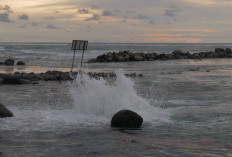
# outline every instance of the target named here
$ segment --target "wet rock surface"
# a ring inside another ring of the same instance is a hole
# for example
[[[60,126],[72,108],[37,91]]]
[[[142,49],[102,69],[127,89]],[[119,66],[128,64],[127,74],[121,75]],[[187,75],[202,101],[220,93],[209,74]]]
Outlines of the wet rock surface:
[[[9,59],[5,60],[4,64],[8,66],[10,66],[14,65],[14,60],[12,59]]]
[[[38,81],[60,81],[73,80],[73,78],[72,76],[75,76],[79,73],[77,72],[72,72],[71,76],[70,73],[69,72],[53,71],[48,71],[44,73],[39,73],[39,74],[31,72],[33,73],[30,73],[16,72],[13,74],[6,74],[0,73],[0,85],[3,84],[13,84],[17,85],[24,84],[38,84]],[[116,77],[116,74],[112,72],[106,73],[100,73],[90,72],[88,73],[87,73],[90,77],[98,79],[101,78],[109,78]],[[142,74],[131,73],[129,74],[125,74],[126,77],[142,77]]]
[[[111,127],[122,128],[141,128],[141,126],[143,122],[143,118],[135,112],[128,110],[122,110],[118,112],[112,117],[111,123]]]
[[[15,60],[13,59],[8,59],[3,62],[0,62],[0,65],[4,66],[2,65],[9,66],[13,66],[15,63]],[[15,64],[17,65],[25,65],[27,64],[23,61],[19,61]]]
[[[4,106],[4,105],[0,103],[0,118],[13,117],[13,113]]]
[[[133,53],[129,51],[115,52],[110,52],[106,54],[103,54],[94,59],[89,60],[88,63],[107,62],[121,62],[140,61],[146,61],[165,60],[184,59],[203,59],[222,58],[232,58],[232,52],[230,48],[222,49],[224,48],[216,48],[214,52],[212,51],[206,52],[192,53],[188,52],[184,52],[180,50],[176,50],[174,51],[170,54],[166,54],[162,53],[163,54],[149,53]]]
[[[19,61],[18,60],[17,65],[25,65],[25,62],[23,61]]]

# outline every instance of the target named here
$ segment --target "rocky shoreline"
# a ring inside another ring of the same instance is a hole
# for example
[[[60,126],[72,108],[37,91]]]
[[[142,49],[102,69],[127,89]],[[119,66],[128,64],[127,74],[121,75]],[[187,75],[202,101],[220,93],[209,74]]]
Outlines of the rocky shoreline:
[[[8,74],[0,73],[0,85],[3,84],[19,84],[17,85],[24,84],[36,84],[40,83],[37,81],[62,81],[73,80],[73,78],[71,77],[69,72],[53,71],[46,71],[48,72],[38,74],[31,72],[33,73],[24,73],[16,72],[13,74]],[[92,78],[97,78],[95,79],[104,78],[109,78],[116,77],[116,74],[112,72],[107,73],[103,73],[89,72],[90,73],[86,73]],[[142,77],[142,74],[130,73],[132,74],[125,74],[126,77],[130,77],[133,78],[138,77]],[[76,76],[78,72],[72,72],[72,76]]]
[[[180,50],[176,50],[174,51],[170,54],[166,54],[162,53],[163,54],[149,53],[133,53],[129,51],[111,52],[104,54],[101,55],[96,58],[87,61],[87,63],[108,62],[122,62],[141,61],[146,61],[165,60],[184,59],[204,59],[223,58],[232,58],[232,52],[230,48],[222,49],[224,48],[216,48],[214,52],[212,51],[208,52],[192,53],[192,54],[189,52],[184,52]]]

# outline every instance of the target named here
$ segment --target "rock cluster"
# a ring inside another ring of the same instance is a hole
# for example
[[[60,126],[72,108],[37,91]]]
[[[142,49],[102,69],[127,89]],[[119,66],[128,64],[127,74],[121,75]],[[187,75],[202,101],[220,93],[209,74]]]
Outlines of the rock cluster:
[[[94,59],[89,60],[88,63],[105,62],[120,62],[139,61],[147,61],[162,60],[181,59],[197,59],[216,58],[232,58],[232,52],[230,48],[222,49],[224,48],[216,48],[214,52],[210,51],[211,52],[203,52],[197,53],[183,52],[180,50],[176,50],[171,53],[172,54],[167,54],[161,53],[163,54],[149,53],[133,53],[129,51],[124,51],[116,53],[117,52],[110,52],[106,54],[103,54]]]
[[[37,73],[24,73],[16,72],[13,74],[1,74],[0,72],[0,84],[38,84],[37,80],[38,81],[60,81],[73,80],[73,78],[71,77],[69,72],[53,71],[48,71],[44,73],[35,74]],[[88,72],[90,73],[86,73],[91,77],[98,79],[101,77],[104,78],[116,77],[116,74],[112,72],[106,73],[98,73]],[[132,73],[130,74],[125,74],[125,76],[130,77],[140,77],[143,75],[141,74]],[[76,76],[78,72],[72,72],[72,76]]]
[[[122,110],[118,112],[112,117],[111,123],[111,127],[124,128],[140,128],[143,122],[143,118],[135,112],[128,110]]]
[[[12,59],[8,59],[3,62],[0,62],[0,65],[13,66],[15,63],[16,62]],[[25,65],[25,62],[23,61],[19,61],[15,64],[20,65]]]

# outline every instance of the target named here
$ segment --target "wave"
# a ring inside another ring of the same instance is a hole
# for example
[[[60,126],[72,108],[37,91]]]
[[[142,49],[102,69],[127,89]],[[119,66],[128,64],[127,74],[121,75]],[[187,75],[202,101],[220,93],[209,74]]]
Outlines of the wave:
[[[134,87],[134,81],[130,79],[125,77],[124,71],[120,69],[115,71],[117,77],[113,84],[108,83],[105,79],[98,79],[100,80],[89,78],[87,74],[77,75],[77,76],[73,83],[70,84],[70,93],[72,97],[73,101],[74,109],[76,110],[76,114],[79,114],[87,116],[91,116],[95,117],[97,116],[104,117],[110,119],[114,114],[120,110],[127,109],[132,110],[140,114],[144,119],[144,121],[168,121],[168,114],[164,110],[157,107],[152,106],[149,101],[142,97],[137,94]]]

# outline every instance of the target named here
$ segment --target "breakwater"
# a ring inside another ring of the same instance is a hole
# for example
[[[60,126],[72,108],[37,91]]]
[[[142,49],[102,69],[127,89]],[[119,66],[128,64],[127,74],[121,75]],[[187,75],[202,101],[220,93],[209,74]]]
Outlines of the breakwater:
[[[164,60],[183,59],[203,59],[222,58],[232,58],[232,52],[230,48],[222,49],[224,48],[216,48],[215,51],[203,52],[196,53],[184,52],[180,50],[176,50],[174,51],[170,54],[166,54],[162,53],[163,54],[151,53],[134,53],[129,51],[111,52],[97,56],[97,58],[91,59],[86,63],[108,62],[121,62],[140,61],[147,61]]]
[[[71,76],[70,74],[70,72],[52,71],[46,71],[48,72],[38,74],[33,72],[32,73],[16,72],[14,74],[10,74],[0,73],[0,85],[3,84],[38,84],[38,81],[62,81],[73,80],[73,78],[72,76],[75,76],[79,73],[77,72],[72,72]],[[104,73],[102,72],[96,73],[98,72],[89,72],[87,73],[89,77],[97,79],[102,78],[109,78],[116,77],[116,74],[113,72]],[[132,73],[128,74],[125,74],[126,77],[132,77],[130,78],[137,77],[142,77],[142,74]]]

